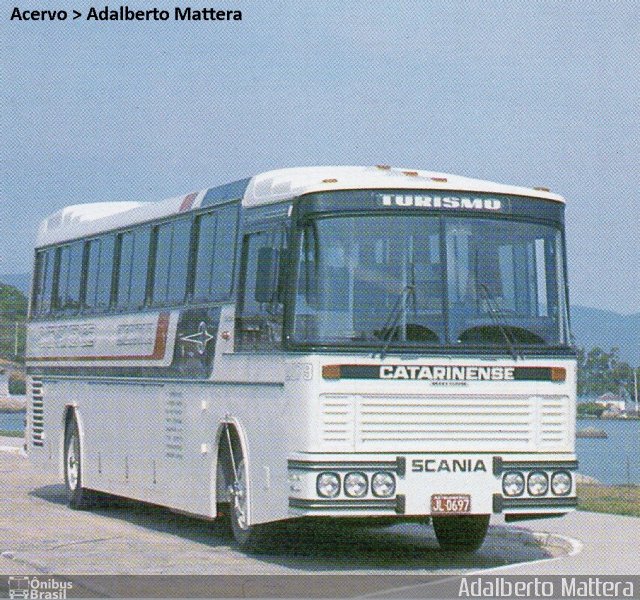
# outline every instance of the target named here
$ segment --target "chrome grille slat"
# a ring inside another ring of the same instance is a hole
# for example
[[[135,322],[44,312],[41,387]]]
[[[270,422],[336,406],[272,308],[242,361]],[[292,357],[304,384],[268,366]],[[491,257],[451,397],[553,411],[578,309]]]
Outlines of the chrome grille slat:
[[[438,450],[499,451],[503,449],[513,451],[551,450],[563,448],[568,442],[569,412],[569,398],[565,396],[463,396],[354,394],[350,395],[327,394],[321,396],[319,410],[319,442],[326,445],[326,449],[365,451],[405,451]]]

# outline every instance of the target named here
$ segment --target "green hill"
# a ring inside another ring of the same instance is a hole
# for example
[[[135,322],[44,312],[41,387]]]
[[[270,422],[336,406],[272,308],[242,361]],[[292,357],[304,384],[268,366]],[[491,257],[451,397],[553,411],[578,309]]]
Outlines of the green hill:
[[[26,296],[18,289],[10,285],[0,283],[0,358],[11,359],[18,358],[20,361],[24,355],[25,332],[24,323],[26,319],[28,302]],[[16,347],[16,327],[18,332],[18,348],[17,358],[15,353]]]

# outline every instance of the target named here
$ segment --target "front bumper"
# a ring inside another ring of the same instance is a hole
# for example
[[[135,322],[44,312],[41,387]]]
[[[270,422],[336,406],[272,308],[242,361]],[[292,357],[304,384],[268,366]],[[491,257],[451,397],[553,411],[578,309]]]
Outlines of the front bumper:
[[[502,489],[502,478],[504,473],[518,470],[526,477],[533,470],[547,472],[549,479],[556,470],[573,474],[578,467],[574,454],[550,455],[519,454],[499,455],[483,453],[417,453],[400,455],[387,454],[348,456],[337,454],[296,454],[289,459],[289,517],[312,516],[432,516],[431,499],[433,495],[464,495],[470,498],[469,514],[546,515],[563,514],[577,507],[575,492],[575,478],[571,474],[572,483],[570,492],[562,496],[554,495],[550,489],[543,496],[531,496],[526,489],[517,497],[506,496]],[[386,498],[375,497],[370,488],[361,498],[347,498],[343,486],[334,498],[323,498],[318,494],[316,483],[318,475],[324,472],[336,473],[342,482],[346,474],[352,472],[364,473],[370,482],[373,473],[382,472],[393,474],[397,486],[392,497]]]

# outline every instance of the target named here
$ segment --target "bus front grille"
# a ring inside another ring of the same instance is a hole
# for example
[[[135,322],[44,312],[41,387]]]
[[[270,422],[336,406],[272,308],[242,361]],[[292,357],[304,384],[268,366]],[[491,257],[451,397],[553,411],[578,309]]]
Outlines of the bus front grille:
[[[555,450],[566,449],[570,442],[569,398],[565,396],[490,396],[378,395],[374,394],[360,395],[325,394],[321,396],[320,413],[319,443],[324,450],[377,451],[418,451],[427,450],[510,451]]]

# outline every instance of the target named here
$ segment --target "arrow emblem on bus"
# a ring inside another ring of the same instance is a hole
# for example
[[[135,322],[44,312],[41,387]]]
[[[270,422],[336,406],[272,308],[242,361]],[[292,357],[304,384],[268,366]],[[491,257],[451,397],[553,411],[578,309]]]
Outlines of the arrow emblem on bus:
[[[207,345],[215,336],[211,335],[207,330],[207,325],[204,321],[199,324],[198,332],[190,335],[180,337],[180,341],[188,343],[196,344],[197,352],[201,355],[205,354]]]

